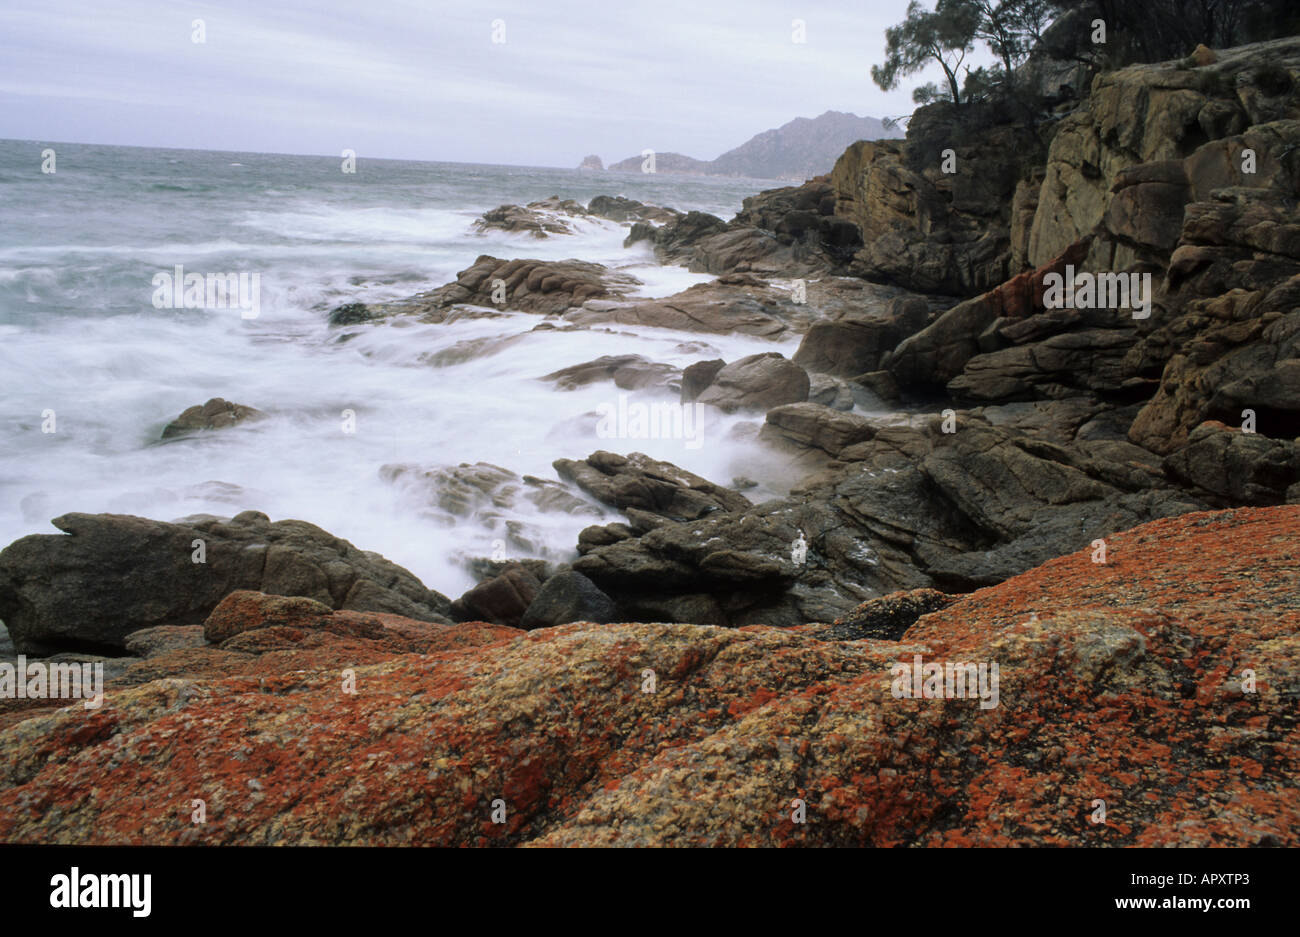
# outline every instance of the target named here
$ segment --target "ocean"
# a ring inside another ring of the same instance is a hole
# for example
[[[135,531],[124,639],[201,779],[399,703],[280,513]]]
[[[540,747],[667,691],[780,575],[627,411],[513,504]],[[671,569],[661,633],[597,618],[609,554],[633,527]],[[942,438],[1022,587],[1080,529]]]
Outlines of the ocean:
[[[727,432],[736,419],[717,415],[701,446],[678,439],[598,439],[591,413],[620,395],[610,382],[564,392],[538,377],[607,354],[635,353],[680,367],[705,358],[733,359],[764,350],[793,354],[798,337],[783,341],[630,328],[531,332],[541,317],[520,312],[435,325],[409,321],[332,329],[327,313],[341,303],[396,300],[449,282],[480,255],[595,261],[640,278],[640,296],[663,297],[712,277],[658,265],[645,243],[624,250],[625,224],[583,219],[578,234],[540,239],[505,233],[475,234],[471,224],[485,209],[557,195],[584,202],[601,193],[731,218],[746,197],[780,182],[358,158],[354,175],[341,172],[341,158],[0,141],[0,548],[25,534],[54,531],[48,520],[65,512],[109,512],[172,520],[200,513],[227,517],[246,509],[308,521],[408,568],[430,586],[454,597],[473,584],[466,560],[498,553],[511,523],[516,534],[508,553],[572,560],[578,531],[597,520],[590,516],[537,512],[526,502],[455,517],[438,508],[427,487],[386,481],[380,468],[397,462],[429,470],[483,461],[519,474],[555,480],[554,459],[584,457],[598,449],[648,452],[725,485],[740,474],[759,481],[758,495],[781,494],[786,483],[756,448]],[[153,277],[179,265],[192,272],[259,274],[259,315],[249,320],[237,309],[155,308]],[[258,408],[268,419],[162,443],[161,429],[184,410],[214,396]],[[41,172],[44,148],[55,149],[55,173]],[[343,411],[355,414],[355,432],[343,431]],[[643,391],[630,398],[664,400],[662,392]]]

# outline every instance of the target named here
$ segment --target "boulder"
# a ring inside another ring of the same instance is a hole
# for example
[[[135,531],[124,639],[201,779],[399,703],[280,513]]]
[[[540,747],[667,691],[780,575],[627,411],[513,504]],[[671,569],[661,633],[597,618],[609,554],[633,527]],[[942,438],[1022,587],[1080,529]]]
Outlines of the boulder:
[[[1290,440],[1277,440],[1255,433],[1248,433],[1211,421],[1200,425],[1190,434],[1187,444],[1164,459],[1164,468],[1173,477],[1218,497],[1228,504],[1279,504],[1288,500],[1287,489],[1300,481],[1300,445]]]
[[[347,326],[368,323],[377,318],[371,308],[364,303],[358,302],[352,302],[335,307],[330,313],[328,320],[331,326]]]
[[[881,370],[858,375],[852,378],[852,383],[859,385],[867,390],[881,401],[886,402],[898,402],[901,397],[900,389],[892,373],[886,370]]]
[[[632,326],[646,326],[686,331],[725,334],[739,333],[771,338],[779,337],[789,329],[788,314],[793,310],[774,295],[756,295],[717,282],[698,284],[670,297],[651,300],[600,300],[585,302],[582,308],[566,314],[565,321],[575,325],[586,326],[609,323]]]
[[[855,405],[854,392],[848,383],[826,374],[810,374],[809,402],[823,405],[835,410],[846,411],[852,410]]]
[[[511,563],[502,573],[476,586],[450,604],[450,614],[455,621],[481,620],[510,627],[518,627],[522,618],[540,591],[542,584],[525,566]]]
[[[206,517],[169,523],[124,515],[68,513],[51,521],[63,534],[38,534],[20,538],[0,553],[0,614],[21,653],[49,653],[70,649],[122,649],[127,635],[147,627],[201,625],[217,604],[234,590],[252,589],[272,594],[307,597],[333,609],[396,613],[427,621],[446,622],[447,598],[425,587],[411,573],[374,553],[363,551],[317,527],[299,520],[270,521],[264,514],[248,511],[228,520]]]
[[[184,411],[164,428],[161,438],[165,440],[179,437],[205,430],[214,430],[265,418],[266,414],[251,407],[233,403],[220,398],[212,398],[204,404],[192,406]]]
[[[696,399],[701,403],[717,407],[725,412],[740,410],[766,410],[783,404],[807,401],[811,383],[806,371],[776,351],[747,356],[729,364],[718,371],[713,381]]]
[[[526,630],[550,627],[578,621],[588,621],[601,624],[614,620],[616,609],[611,599],[582,574],[569,570],[560,572],[546,580],[522,617],[520,627]]]
[[[557,460],[553,466],[561,478],[574,484],[600,502],[622,510],[632,508],[673,519],[693,519],[712,512],[743,510],[751,505],[744,496],[667,462],[653,459],[639,452],[624,456],[598,450],[585,460]]]
[[[275,627],[306,628],[315,627],[333,613],[330,606],[305,597],[269,595],[254,590],[237,590],[226,596],[208,616],[203,625],[203,637],[209,643],[218,644],[241,633]]]
[[[555,371],[543,376],[540,380],[553,381],[561,390],[571,390],[600,381],[611,380],[619,389],[632,390],[648,388],[661,388],[676,389],[682,379],[682,372],[670,365],[653,362],[638,354],[603,356],[594,360]]]
[[[576,230],[571,219],[588,215],[588,210],[579,203],[554,196],[548,199],[533,202],[524,207],[511,204],[503,205],[487,212],[475,222],[474,229],[480,233],[492,230],[526,234],[534,238],[543,239],[555,234],[573,234]]]
[[[863,244],[858,227],[847,219],[833,217],[834,195],[828,177],[822,175],[801,185],[771,190],[746,198],[742,209],[730,223],[705,213],[691,212],[657,228],[642,224],[634,226],[624,245],[650,240],[659,262],[682,265],[693,271],[723,275],[738,272],[752,272],[768,276],[805,277],[840,271]]]
[[[667,264],[684,264],[691,261],[696,243],[707,237],[726,231],[726,223],[720,218],[704,212],[692,211],[652,231],[654,251],[660,262]]]
[[[847,314],[837,319],[814,323],[805,335],[792,360],[809,371],[845,377],[878,370],[884,354],[891,351],[904,336],[897,321],[887,308],[878,307]]]
[[[802,446],[818,447],[834,457],[848,446],[868,440],[876,434],[876,427],[866,418],[832,409],[819,403],[805,402],[776,407],[767,413],[764,432],[771,431]]]
[[[694,402],[698,397],[713,381],[720,370],[726,365],[722,359],[712,359],[710,360],[698,361],[688,366],[683,370],[681,380],[681,403]]]
[[[373,315],[414,315],[431,322],[445,322],[456,306],[467,305],[493,308],[499,311],[519,311],[549,315],[575,308],[592,299],[618,299],[641,285],[634,277],[609,271],[603,265],[574,260],[549,261],[528,259],[505,260],[482,254],[469,268],[458,273],[456,281],[399,302],[370,308]]]
[[[620,196],[611,197],[602,195],[591,199],[586,210],[591,214],[618,222],[651,222],[655,224],[663,224],[671,222],[681,217],[681,213],[669,208],[650,205]]]

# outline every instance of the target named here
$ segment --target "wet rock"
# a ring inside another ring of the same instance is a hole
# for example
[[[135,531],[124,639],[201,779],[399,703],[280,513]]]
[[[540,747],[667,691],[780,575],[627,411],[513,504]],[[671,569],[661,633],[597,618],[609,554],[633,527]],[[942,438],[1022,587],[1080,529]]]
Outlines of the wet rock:
[[[1188,444],[1165,458],[1164,467],[1174,477],[1219,497],[1232,504],[1280,504],[1287,500],[1288,488],[1300,481],[1300,445],[1290,440],[1277,440],[1255,433],[1246,433],[1215,422],[1206,422],[1190,433]]]
[[[922,328],[929,316],[929,305],[920,297],[909,297],[847,311],[835,318],[814,323],[809,329],[793,357],[794,362],[810,371],[846,377],[879,370],[882,358],[902,340]]]
[[[370,308],[365,303],[355,302],[337,306],[330,312],[328,320],[331,326],[344,326],[362,324],[373,321],[375,317]]]
[[[807,372],[776,351],[751,355],[728,364],[718,371],[712,383],[696,397],[698,402],[717,407],[725,412],[740,410],[766,410],[783,404],[807,401],[811,384]]]
[[[559,314],[592,299],[618,299],[641,285],[634,277],[612,272],[601,265],[577,260],[548,261],[528,259],[505,260],[482,254],[469,268],[458,273],[456,281],[401,302],[373,307],[380,314],[416,315],[429,322],[443,322],[451,315],[453,308],[464,304],[494,308],[500,311],[519,311],[543,314]]]
[[[639,452],[624,456],[604,451],[597,451],[584,460],[557,460],[553,466],[562,479],[573,483],[600,502],[622,510],[633,508],[675,519],[699,517],[711,512],[743,510],[751,505],[744,496],[667,462],[653,459]]]
[[[164,428],[161,438],[167,440],[205,430],[214,430],[265,418],[265,414],[261,411],[239,404],[232,403],[221,398],[212,398],[204,404],[191,407],[186,410]]]
[[[844,411],[852,410],[855,404],[855,400],[852,388],[845,382],[825,374],[810,374],[809,402],[824,405],[832,409]]]
[[[852,378],[852,382],[865,388],[873,394],[883,402],[898,402],[901,398],[901,393],[897,382],[890,371],[882,370],[858,375]]]
[[[550,627],[578,621],[588,621],[602,624],[614,620],[616,609],[611,599],[582,574],[569,570],[557,574],[546,580],[522,617],[519,627],[529,630]]]
[[[691,259],[696,244],[708,236],[726,231],[726,223],[720,218],[704,212],[692,211],[653,231],[653,244],[656,256],[661,263],[684,264]]]
[[[544,239],[551,235],[563,235],[576,233],[571,219],[588,215],[588,210],[578,202],[553,197],[533,202],[523,207],[512,204],[503,205],[487,212],[475,222],[474,229],[480,233],[492,230],[526,234],[535,238]]]
[[[511,564],[500,574],[476,586],[451,603],[450,614],[455,621],[481,620],[510,627],[519,627],[521,620],[539,593],[542,585],[528,569],[518,564]]]
[[[420,515],[447,528],[472,523],[491,533],[518,554],[546,557],[550,555],[546,533],[537,523],[521,521],[518,517],[536,512],[600,518],[605,513],[568,485],[553,480],[520,475],[499,466],[481,462],[447,466],[423,466],[410,463],[383,465],[379,477],[400,489]],[[472,572],[478,567],[478,560],[464,556],[463,561]]]
[[[711,384],[718,373],[726,364],[721,358],[703,361],[698,361],[686,367],[682,372],[681,385],[681,402],[685,403],[695,401],[702,392]]]
[[[797,312],[785,297],[780,297],[773,291],[752,291],[716,282],[696,285],[665,299],[620,301],[603,299],[584,302],[582,308],[566,314],[564,321],[583,326],[610,323],[633,326],[647,326],[686,331],[725,334],[737,333],[776,338],[788,330],[791,319]]]
[[[579,554],[584,554],[597,547],[614,543],[637,536],[627,524],[617,523],[605,525],[595,525],[585,528],[580,532],[577,547]]]
[[[26,536],[0,552],[0,614],[20,651],[34,653],[71,649],[123,648],[126,635],[146,627],[199,625],[226,595],[241,588],[276,594],[308,597],[336,609],[399,613],[429,621],[446,621],[447,599],[422,585],[411,573],[374,553],[365,552],[311,524],[296,520],[270,521],[265,515],[249,510],[232,519],[202,518],[170,523],[123,515],[66,514],[51,521],[64,534]]]
[[[680,212],[670,208],[650,205],[620,196],[607,196],[601,195],[592,199],[587,207],[588,213],[619,222],[651,222],[655,224],[664,224],[674,221],[682,216]]]
[[[873,425],[854,416],[806,404],[777,411],[775,420],[792,423],[800,438],[814,442],[824,427],[829,455],[820,472],[791,491],[790,496],[745,509],[667,525],[607,544],[592,543],[575,565],[624,608],[651,591],[660,596],[708,594],[728,624],[790,625],[838,619],[866,600],[900,590],[931,588],[954,593],[1000,582],[1054,556],[1085,548],[1095,539],[1148,520],[1205,508],[1207,500],[1173,486],[1163,475],[1157,455],[1117,440],[1054,443],[1011,425],[997,427],[969,412],[955,413],[955,433],[943,432],[943,420]],[[866,440],[840,446],[854,436],[830,434],[837,421],[848,421]],[[769,423],[763,435],[789,432]],[[797,542],[806,543],[801,562]]]
[[[746,272],[769,276],[804,277],[839,271],[863,243],[857,226],[849,220],[832,216],[833,191],[827,176],[821,176],[798,186],[769,190],[747,198],[741,211],[730,223],[706,213],[692,212],[672,220],[657,229],[643,223],[633,227],[624,246],[649,240],[659,262],[685,266],[692,271],[719,274]]]
[[[845,447],[871,439],[876,434],[876,427],[864,417],[838,411],[817,403],[805,402],[776,407],[767,413],[765,432],[771,430],[783,437],[800,445],[819,448],[836,457]]]
[[[544,375],[541,380],[554,381],[559,389],[570,390],[600,381],[611,380],[619,389],[630,390],[649,388],[666,388],[676,390],[682,378],[682,372],[670,365],[653,362],[638,354],[605,356]]]

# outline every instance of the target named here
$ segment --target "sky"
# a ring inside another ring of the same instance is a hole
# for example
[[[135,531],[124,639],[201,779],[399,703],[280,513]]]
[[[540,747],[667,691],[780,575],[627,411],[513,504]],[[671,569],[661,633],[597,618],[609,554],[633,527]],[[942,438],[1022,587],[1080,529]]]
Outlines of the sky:
[[[595,153],[608,163],[651,149],[709,159],[793,118],[837,110],[879,118],[911,113],[911,88],[938,75],[922,72],[887,94],[871,83],[870,66],[883,60],[884,30],[905,18],[907,0],[720,0],[652,0],[270,0],[199,3],[158,0],[3,0],[0,4],[0,138],[265,152],[337,155],[347,148],[364,157],[568,167]],[[193,21],[201,19],[202,43]]]

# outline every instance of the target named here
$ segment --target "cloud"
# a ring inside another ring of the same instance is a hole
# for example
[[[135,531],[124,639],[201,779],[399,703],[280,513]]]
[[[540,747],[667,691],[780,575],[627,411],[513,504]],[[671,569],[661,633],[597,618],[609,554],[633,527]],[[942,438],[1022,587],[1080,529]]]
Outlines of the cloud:
[[[908,89],[885,94],[869,82],[869,65],[882,54],[884,29],[905,15],[906,0],[847,10],[838,2],[747,0],[709,4],[668,0],[643,5],[573,0],[470,0],[434,5],[406,0],[357,4],[354,0],[182,3],[124,0],[107,5],[87,0],[6,0],[0,15],[0,136],[52,140],[55,132],[86,142],[333,154],[348,145],[369,156],[570,166],[592,151],[611,161],[650,147],[709,158],[789,119],[834,109],[885,117],[911,111]],[[191,42],[192,20],[203,19],[207,41]],[[794,19],[806,23],[806,44],[791,41]],[[494,23],[504,24],[504,43],[493,43]],[[193,120],[169,119],[179,111]]]

